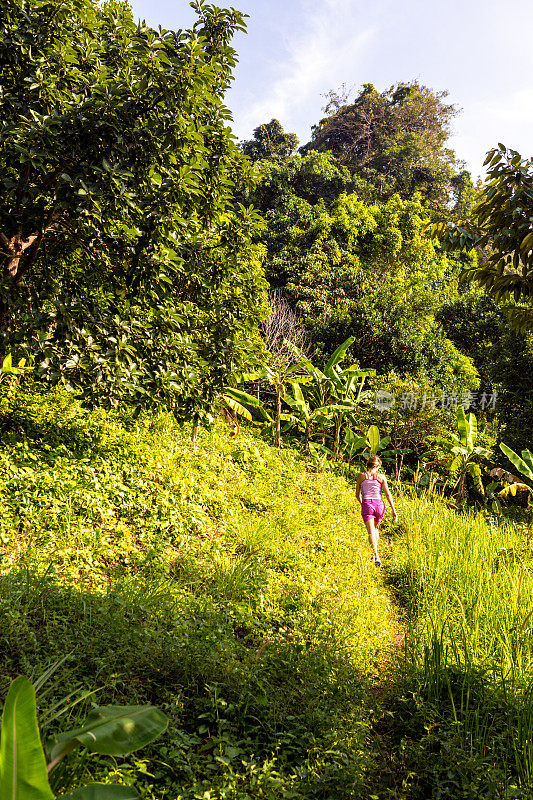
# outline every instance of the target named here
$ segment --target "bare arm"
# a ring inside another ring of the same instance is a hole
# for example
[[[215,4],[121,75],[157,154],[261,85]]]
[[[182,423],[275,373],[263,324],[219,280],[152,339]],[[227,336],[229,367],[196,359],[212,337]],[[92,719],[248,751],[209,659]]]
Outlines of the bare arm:
[[[361,486],[363,478],[363,473],[359,473],[358,478],[357,476],[356,491],[356,497],[358,501],[362,504],[361,495]]]
[[[397,519],[397,513],[395,509],[394,504],[388,485],[387,480],[385,476],[383,476],[382,485],[383,494],[384,494],[391,508],[394,523]]]

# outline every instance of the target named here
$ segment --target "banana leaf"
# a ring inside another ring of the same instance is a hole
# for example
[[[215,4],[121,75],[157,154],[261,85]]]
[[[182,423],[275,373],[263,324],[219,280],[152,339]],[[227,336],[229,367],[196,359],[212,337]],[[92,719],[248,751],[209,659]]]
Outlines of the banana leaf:
[[[26,677],[21,676],[15,679],[10,685],[3,710],[0,737],[0,795],[1,799],[26,800],[53,800],[54,796],[49,785],[45,757],[40,738],[36,713],[35,689]]]
[[[532,492],[532,488],[528,485],[523,483],[513,483],[503,489],[497,493],[498,497],[506,498],[510,496],[516,496],[517,492]]]
[[[533,480],[533,454],[528,450],[522,450],[522,457],[515,452],[504,443],[500,443],[500,448],[504,454],[508,457],[511,462],[519,471],[522,474],[528,479]]]
[[[347,350],[355,341],[355,337],[351,336],[336,349],[327,363],[324,368],[325,375],[329,377],[334,377],[333,369],[337,364],[343,360]]]

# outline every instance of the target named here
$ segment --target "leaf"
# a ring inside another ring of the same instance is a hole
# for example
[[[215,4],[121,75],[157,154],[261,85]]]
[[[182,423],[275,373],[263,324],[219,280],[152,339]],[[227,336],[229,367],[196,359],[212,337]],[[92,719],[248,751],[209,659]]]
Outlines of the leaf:
[[[227,406],[241,416],[242,416],[249,421],[252,421],[252,416],[250,412],[242,405],[237,401],[227,395],[223,395],[223,399]]]
[[[469,449],[473,449],[478,434],[477,427],[477,420],[474,414],[470,413],[468,416],[468,445]]]
[[[356,436],[351,430],[346,432],[345,441],[352,449],[363,449],[367,446],[367,441],[365,437]]]
[[[517,491],[522,492],[532,492],[532,488],[526,484],[522,483],[513,483],[503,489],[497,493],[498,497],[508,497],[509,495],[516,496]]]
[[[4,373],[8,373],[12,371],[12,355],[10,352],[4,359],[2,365],[1,371]]]
[[[348,348],[355,342],[355,337],[351,336],[336,349],[327,363],[324,368],[324,372],[328,377],[332,377],[332,373],[333,367],[342,361]]]
[[[14,680],[10,685],[3,711],[0,738],[0,788],[2,800],[52,800],[54,796],[49,785],[45,757],[41,743],[37,721],[35,695],[34,687],[27,678],[21,676]]]
[[[168,718],[158,709],[152,706],[118,706],[112,705],[94,709],[89,715],[85,724],[80,728],[53,737],[49,743],[50,760],[55,762],[71,749],[78,744],[86,747],[89,751],[106,755],[127,755],[148,744],[163,732],[168,724]]]
[[[256,408],[260,408],[263,404],[261,400],[254,396],[242,390],[237,389],[232,387],[226,387],[225,394],[234,399],[238,402],[244,405],[251,406]]]
[[[530,232],[525,236],[520,245],[520,250],[525,251],[527,251],[533,248],[533,232]]]
[[[305,403],[304,397],[299,383],[295,382],[291,382],[292,387],[295,400],[300,404],[304,405]]]
[[[523,458],[522,458],[504,443],[500,443],[500,448],[504,454],[508,457],[512,464],[526,477],[533,480],[533,470]],[[528,460],[531,455],[529,451],[524,451],[524,454]]]
[[[468,466],[468,470],[473,480],[474,484],[476,488],[480,493],[484,495],[484,489],[481,478],[481,470],[478,464],[470,463]]]
[[[457,426],[460,438],[461,443],[467,448],[469,444],[470,426],[465,414],[464,408],[460,405],[457,409]]]
[[[531,470],[532,474],[533,472],[533,454],[530,450],[526,449],[524,449],[521,454],[524,462]]]
[[[453,460],[449,468],[450,474],[453,478],[457,474],[463,463],[463,458],[458,455]]]
[[[136,790],[132,787],[114,784],[102,784],[98,783],[77,789],[70,793],[61,796],[61,800],[136,800],[139,796]]]
[[[367,438],[370,448],[370,452],[375,455],[379,446],[380,438],[379,428],[375,424],[369,427],[367,434]]]

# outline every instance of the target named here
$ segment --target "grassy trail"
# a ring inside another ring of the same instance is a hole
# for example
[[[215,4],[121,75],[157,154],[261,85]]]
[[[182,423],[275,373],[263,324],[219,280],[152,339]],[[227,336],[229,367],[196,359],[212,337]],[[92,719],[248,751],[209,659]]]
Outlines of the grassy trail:
[[[530,622],[533,612],[533,570],[531,566],[531,527],[478,514],[460,516],[430,495],[400,499],[400,519],[404,526],[403,534],[391,538],[384,579],[405,620],[406,638],[390,683],[383,687],[382,715],[373,727],[382,744],[383,768],[377,782],[376,796],[416,800],[428,798],[489,798],[494,800],[529,799],[533,797],[533,694],[533,648]]]
[[[529,799],[533,761],[532,640],[533,577],[528,562],[529,546],[521,529],[479,517],[462,519],[431,498],[397,497],[400,522],[383,546],[385,571],[374,568],[354,492],[343,478],[309,472],[303,459],[289,450],[278,451],[244,433],[234,440],[223,425],[202,433],[194,449],[188,435],[163,416],[131,421],[99,412],[87,413],[63,393],[20,395],[15,406],[0,407],[0,491],[0,693],[18,673],[35,678],[54,667],[38,699],[43,736],[77,725],[93,703],[156,703],[171,719],[167,733],[146,750],[124,759],[71,760],[53,777],[56,793],[96,780],[135,785],[144,800],[377,800]],[[88,690],[95,694],[54,721],[49,710],[65,696],[75,699]]]
[[[375,711],[368,699],[391,641],[398,635],[398,623],[380,576],[372,563],[352,488],[335,475],[310,473],[297,453],[276,450],[244,433],[235,441],[223,425],[201,435],[196,448],[191,448],[188,431],[177,429],[168,418],[146,418],[133,425],[100,412],[88,414],[60,392],[53,395],[27,395],[1,413],[3,447],[0,463],[0,485],[4,500],[0,512],[0,662],[3,694],[11,678],[21,673],[35,678],[57,665],[38,702],[42,719],[60,698],[94,690],[97,703],[155,703],[170,716],[169,732],[140,754],[117,762],[101,757],[79,764],[75,758],[53,777],[56,792],[93,780],[134,783],[143,798],[211,799],[369,797],[372,755],[367,748]],[[59,720],[44,725],[43,735],[78,724],[92,701],[85,701]]]

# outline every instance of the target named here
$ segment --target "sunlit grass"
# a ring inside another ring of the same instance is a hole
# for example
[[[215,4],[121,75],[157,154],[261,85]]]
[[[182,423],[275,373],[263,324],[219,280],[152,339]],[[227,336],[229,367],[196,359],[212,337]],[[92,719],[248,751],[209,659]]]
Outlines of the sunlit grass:
[[[75,692],[98,689],[98,702],[155,702],[170,715],[170,730],[147,754],[147,770],[157,777],[142,779],[130,758],[122,766],[95,760],[92,777],[134,780],[146,798],[213,796],[243,798],[254,792],[273,798],[293,792],[296,798],[341,791],[347,796],[365,788],[371,762],[365,747],[372,715],[365,707],[366,686],[375,679],[398,630],[396,615],[378,571],[373,567],[354,491],[341,477],[308,472],[303,458],[289,450],[276,451],[245,430],[236,440],[222,423],[202,432],[193,448],[189,430],[177,427],[169,417],[145,417],[134,424],[97,412],[89,414],[61,394],[21,399],[15,433],[5,436],[0,473],[4,496],[0,522],[3,545],[0,566],[0,661],[5,684],[18,672],[39,676],[52,662],[68,656],[55,675],[58,698],[72,686]],[[58,791],[83,777],[66,766]],[[32,419],[23,438],[19,432]]]
[[[515,773],[522,786],[528,786],[533,776],[533,709],[530,689],[533,678],[533,575],[528,531],[522,527],[480,514],[460,516],[432,497],[423,496],[415,502],[405,502],[400,505],[407,532],[396,546],[391,575],[392,584],[404,605],[408,619],[406,665],[408,672],[418,683],[422,696],[439,708],[446,719],[456,725],[458,738],[469,752],[475,750],[480,757],[499,761],[511,775]]]

